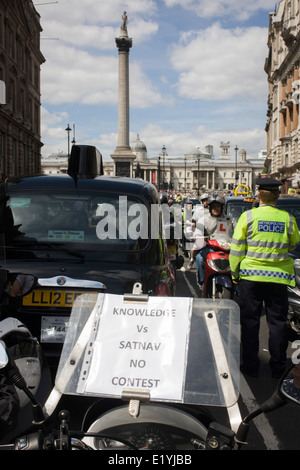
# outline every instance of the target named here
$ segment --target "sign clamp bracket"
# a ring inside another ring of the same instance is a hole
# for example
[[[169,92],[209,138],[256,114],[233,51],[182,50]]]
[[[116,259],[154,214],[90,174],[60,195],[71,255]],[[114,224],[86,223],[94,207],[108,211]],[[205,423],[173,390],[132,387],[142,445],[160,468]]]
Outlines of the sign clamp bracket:
[[[124,302],[148,302],[149,297],[147,294],[143,294],[142,289],[142,284],[139,282],[138,282],[134,284],[133,288],[132,293],[126,293],[123,298]]]
[[[140,411],[140,406],[141,402],[150,401],[150,391],[145,391],[128,389],[124,389],[122,393],[121,399],[125,401],[129,401],[128,411],[130,416],[134,418],[138,418]],[[126,293],[123,298],[125,302],[131,302],[129,303],[139,302],[148,303],[148,294],[143,294],[142,289],[142,283],[136,282],[133,287],[132,293]]]

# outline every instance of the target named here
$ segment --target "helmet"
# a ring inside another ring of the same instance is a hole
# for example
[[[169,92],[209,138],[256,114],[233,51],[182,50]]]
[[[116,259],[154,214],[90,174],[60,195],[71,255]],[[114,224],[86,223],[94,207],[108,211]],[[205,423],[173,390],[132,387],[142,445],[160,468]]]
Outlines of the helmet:
[[[160,200],[161,204],[167,204],[168,202],[168,198],[166,194],[162,192],[161,194],[160,192]]]
[[[201,201],[202,201],[209,198],[209,195],[206,193],[205,193],[201,195],[200,200]]]
[[[216,202],[219,203],[223,206],[225,204],[225,200],[222,196],[218,196],[218,195],[216,196],[212,196],[208,199],[208,203],[209,207],[212,203]]]
[[[223,211],[223,207],[225,203],[225,199],[223,197],[219,196],[211,196],[208,200],[208,205],[210,213],[211,211],[211,206],[213,203],[217,203],[221,204]]]
[[[189,204],[192,205],[193,208],[194,205],[192,200],[187,200],[185,203],[185,205]]]

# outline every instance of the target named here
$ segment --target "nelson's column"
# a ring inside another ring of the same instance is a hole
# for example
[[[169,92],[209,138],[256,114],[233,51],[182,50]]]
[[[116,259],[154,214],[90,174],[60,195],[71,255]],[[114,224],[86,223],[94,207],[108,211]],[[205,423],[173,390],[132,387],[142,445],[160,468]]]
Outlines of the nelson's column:
[[[132,177],[133,173],[133,162],[136,157],[132,152],[132,150],[129,144],[129,51],[132,46],[132,39],[128,37],[127,26],[127,16],[125,11],[122,17],[122,24],[120,30],[120,36],[116,39],[116,43],[119,53],[119,66],[118,89],[118,144],[111,157],[114,161],[114,176],[121,176]]]

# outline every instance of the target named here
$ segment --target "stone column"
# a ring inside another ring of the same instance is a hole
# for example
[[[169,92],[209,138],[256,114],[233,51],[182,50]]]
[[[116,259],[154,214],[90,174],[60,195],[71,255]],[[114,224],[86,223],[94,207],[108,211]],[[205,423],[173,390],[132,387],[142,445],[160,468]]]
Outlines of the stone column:
[[[118,144],[111,157],[114,161],[114,174],[117,176],[124,176],[133,177],[133,162],[136,157],[132,152],[132,150],[129,144],[129,51],[132,46],[132,39],[128,37],[127,26],[127,19],[126,12],[124,12],[122,25],[120,29],[120,36],[116,39],[116,43],[119,53],[119,65],[118,88]]]

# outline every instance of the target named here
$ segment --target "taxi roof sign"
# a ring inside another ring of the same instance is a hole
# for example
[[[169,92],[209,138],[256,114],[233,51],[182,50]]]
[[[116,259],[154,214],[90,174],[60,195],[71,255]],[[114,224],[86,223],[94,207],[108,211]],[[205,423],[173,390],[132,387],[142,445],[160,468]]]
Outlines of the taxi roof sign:
[[[236,196],[239,195],[243,195],[247,196],[249,193],[249,187],[244,184],[239,184],[241,185],[238,185],[235,189],[234,195]],[[240,189],[242,188],[246,188],[244,190]]]

